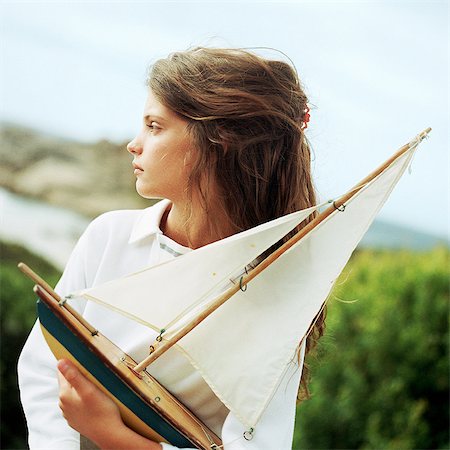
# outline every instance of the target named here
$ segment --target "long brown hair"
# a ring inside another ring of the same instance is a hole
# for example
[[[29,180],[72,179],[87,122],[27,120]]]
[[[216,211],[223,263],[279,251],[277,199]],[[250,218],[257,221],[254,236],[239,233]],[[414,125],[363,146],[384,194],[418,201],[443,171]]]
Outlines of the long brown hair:
[[[283,61],[266,59],[244,49],[194,48],[188,51],[172,53],[168,58],[159,60],[150,67],[147,83],[160,102],[186,119],[197,153],[190,176],[188,189],[191,194],[195,188],[200,193],[203,206],[207,211],[212,202],[220,202],[235,231],[241,231],[278,217],[317,204],[311,176],[311,151],[303,129],[308,100],[295,70],[291,65]],[[323,333],[325,310],[320,315],[307,339],[306,350],[310,351]],[[307,395],[308,369],[305,365],[302,375],[300,392]],[[211,225],[220,228],[211,215]],[[211,189],[211,185],[215,186],[213,198]]]

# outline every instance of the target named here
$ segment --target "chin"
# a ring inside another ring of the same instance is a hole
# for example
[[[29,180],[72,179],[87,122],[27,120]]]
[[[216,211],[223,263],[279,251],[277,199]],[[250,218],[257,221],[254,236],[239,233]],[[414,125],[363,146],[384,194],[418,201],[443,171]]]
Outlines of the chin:
[[[136,190],[139,195],[140,196],[145,199],[161,199],[165,198],[165,197],[155,194],[150,191],[142,189],[141,189],[137,186],[136,185]]]
[[[136,192],[142,197],[148,199],[148,198],[152,198],[151,191],[140,183],[139,184],[139,180],[137,180],[136,185]]]
[[[156,196],[150,194],[144,193],[137,191],[138,195],[145,199],[153,199],[158,197],[154,197]]]

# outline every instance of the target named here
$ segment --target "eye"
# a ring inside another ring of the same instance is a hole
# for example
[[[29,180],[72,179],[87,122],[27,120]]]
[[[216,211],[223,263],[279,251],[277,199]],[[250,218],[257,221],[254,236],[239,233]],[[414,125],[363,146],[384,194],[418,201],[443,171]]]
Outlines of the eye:
[[[150,122],[152,123],[148,123],[147,126],[152,132],[157,131],[161,129],[156,122]]]

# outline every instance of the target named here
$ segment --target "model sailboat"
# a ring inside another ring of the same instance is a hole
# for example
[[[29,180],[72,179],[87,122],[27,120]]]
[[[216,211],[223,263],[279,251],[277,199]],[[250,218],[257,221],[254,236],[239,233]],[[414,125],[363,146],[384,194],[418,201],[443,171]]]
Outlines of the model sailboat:
[[[346,194],[335,201],[281,247],[249,271],[249,264],[301,223],[322,205],[293,213],[201,248],[167,262],[72,295],[101,304],[150,327],[159,332],[158,338],[152,345],[149,357],[137,364],[81,318],[41,280],[32,275],[38,285],[35,289],[42,301],[38,305],[39,317],[46,339],[57,358],[68,357],[77,363],[83,372],[118,403],[126,423],[140,433],[153,439],[164,440],[181,447],[215,448],[221,441],[144,371],[146,367],[173,345],[186,355],[221,401],[250,429],[254,429],[268,404],[299,344],[307,335],[314,319],[326,300],[335,282],[359,242],[409,164],[416,148],[428,133],[428,128],[403,147],[386,162]],[[275,338],[267,339],[267,330],[275,330]],[[178,283],[166,282],[175,275]]]

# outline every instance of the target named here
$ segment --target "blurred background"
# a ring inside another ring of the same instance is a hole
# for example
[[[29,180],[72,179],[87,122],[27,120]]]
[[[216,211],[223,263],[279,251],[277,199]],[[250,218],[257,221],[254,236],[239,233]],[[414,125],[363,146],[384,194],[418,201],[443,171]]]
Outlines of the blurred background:
[[[0,3],[0,117],[1,363],[1,449],[26,449],[26,431],[17,393],[15,368],[18,355],[35,317],[31,285],[14,267],[23,259],[54,285],[77,239],[91,218],[111,209],[140,208],[150,204],[135,193],[131,162],[125,147],[139,127],[146,93],[145,76],[148,65],[171,52],[197,45],[250,48],[266,57],[287,59],[284,53],[294,62],[313,108],[307,133],[314,151],[313,172],[320,200],[330,199],[346,191],[392,153],[428,126],[433,128],[429,138],[419,146],[409,174],[405,175],[350,261],[329,302],[327,333],[308,362],[312,372],[311,399],[299,404],[293,448],[401,449],[448,448],[449,376],[448,342],[449,306],[449,233],[448,79],[449,21],[448,1],[375,1],[259,2],[47,1],[4,1]]]

